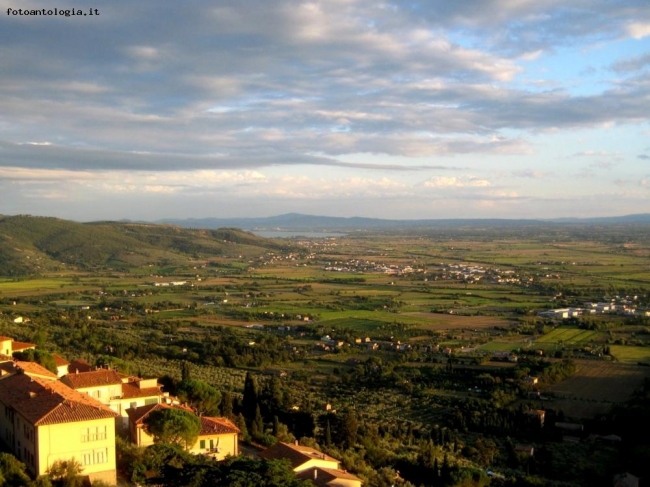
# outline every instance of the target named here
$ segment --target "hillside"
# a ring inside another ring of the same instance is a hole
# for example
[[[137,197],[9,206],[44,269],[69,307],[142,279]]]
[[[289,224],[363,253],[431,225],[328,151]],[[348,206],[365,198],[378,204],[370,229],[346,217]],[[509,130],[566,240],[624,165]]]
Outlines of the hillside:
[[[117,268],[125,269],[150,263],[180,264],[192,259],[213,257],[230,253],[257,255],[269,249],[278,249],[286,245],[272,240],[263,238],[235,229],[204,230],[186,229],[165,225],[107,222],[80,223],[53,218],[22,216],[0,217],[0,275],[19,276],[64,269]]]

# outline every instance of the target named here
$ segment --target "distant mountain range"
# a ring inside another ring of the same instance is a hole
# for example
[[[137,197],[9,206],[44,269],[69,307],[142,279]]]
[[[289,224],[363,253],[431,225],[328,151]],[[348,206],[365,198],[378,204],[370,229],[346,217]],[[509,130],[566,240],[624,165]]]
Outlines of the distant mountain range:
[[[290,213],[277,216],[261,218],[212,218],[190,219],[166,219],[155,222],[174,225],[189,228],[199,228],[210,229],[226,227],[257,231],[264,230],[309,231],[343,231],[377,229],[397,229],[439,227],[492,226],[497,227],[509,227],[551,224],[650,224],[650,213],[614,217],[543,219],[439,219],[395,220],[355,217],[346,218],[340,217],[315,216],[296,213]]]

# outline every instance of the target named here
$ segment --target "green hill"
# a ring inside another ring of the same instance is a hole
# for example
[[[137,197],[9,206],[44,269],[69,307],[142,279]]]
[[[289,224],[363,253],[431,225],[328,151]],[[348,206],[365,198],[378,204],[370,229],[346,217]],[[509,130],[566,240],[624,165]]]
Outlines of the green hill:
[[[278,249],[287,245],[270,239],[265,239],[237,229],[197,230],[164,225],[109,222],[81,223],[46,217],[22,216],[0,217],[0,275],[18,276],[65,269],[88,269],[105,267],[126,268],[164,261],[170,265],[186,263],[189,258],[206,258],[223,255],[258,255],[270,249]]]

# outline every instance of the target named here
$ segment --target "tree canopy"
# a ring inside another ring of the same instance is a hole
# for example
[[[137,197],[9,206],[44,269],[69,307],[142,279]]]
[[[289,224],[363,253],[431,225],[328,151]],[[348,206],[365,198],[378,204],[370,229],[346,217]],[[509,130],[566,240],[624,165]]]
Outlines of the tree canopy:
[[[153,436],[155,443],[163,443],[180,445],[186,449],[195,443],[201,430],[201,421],[197,416],[185,410],[174,408],[167,408],[153,411],[144,419],[144,426],[147,433]]]

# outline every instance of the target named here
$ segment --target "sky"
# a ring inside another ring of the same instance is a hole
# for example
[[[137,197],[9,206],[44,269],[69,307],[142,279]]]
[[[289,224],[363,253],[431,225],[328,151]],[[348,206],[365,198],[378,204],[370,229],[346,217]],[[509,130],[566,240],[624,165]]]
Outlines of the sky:
[[[544,218],[610,216],[650,212],[650,11],[648,0],[388,0],[237,0],[165,2],[158,0],[0,0],[0,215],[33,214],[82,221],[130,219],[263,217],[293,212],[316,215],[401,219],[474,218]],[[86,15],[24,15],[56,8]]]

